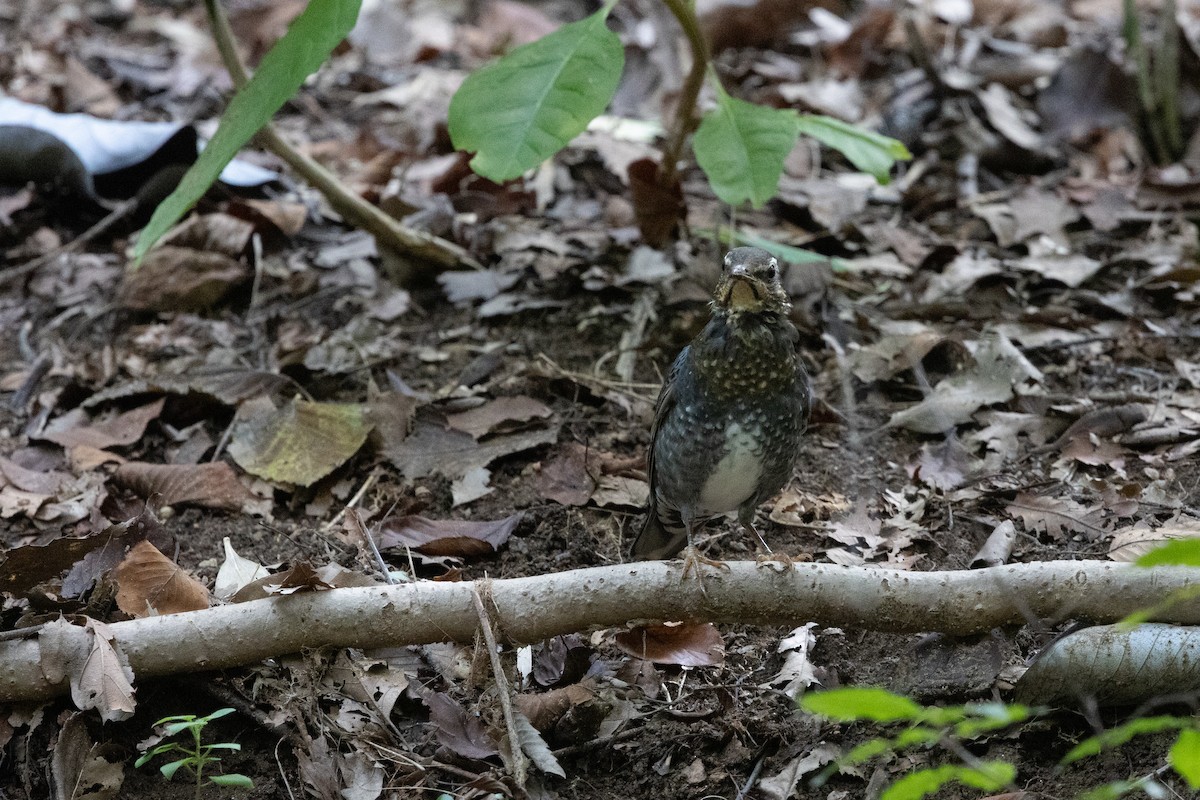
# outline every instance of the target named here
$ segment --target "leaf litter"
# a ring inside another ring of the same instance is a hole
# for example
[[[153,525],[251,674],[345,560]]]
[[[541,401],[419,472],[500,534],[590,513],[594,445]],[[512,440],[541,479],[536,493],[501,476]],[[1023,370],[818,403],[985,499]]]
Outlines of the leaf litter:
[[[192,576],[233,602],[394,579],[512,577],[620,561],[647,494],[643,458],[657,385],[674,355],[704,323],[719,255],[701,232],[728,229],[728,216],[698,182],[655,195],[651,124],[679,83],[662,21],[630,8],[628,77],[614,114],[523,183],[497,185],[471,175],[439,138],[451,87],[500,48],[571,20],[495,1],[470,20],[445,7],[404,13],[380,3],[280,122],[365,197],[472,250],[490,269],[440,274],[435,285],[389,284],[390,258],[366,234],[345,231],[314,193],[287,183],[257,197],[211,194],[144,271],[122,279],[124,239],[99,238],[0,288],[0,485],[5,626],[45,623],[47,666],[71,682],[75,702],[114,722],[134,710],[133,679],[103,627],[121,588],[131,614],[173,607],[167,588]],[[731,96],[880,122],[919,155],[888,187],[874,187],[839,158],[800,146],[786,159],[780,200],[737,216],[738,234],[817,253],[823,277],[787,270],[802,347],[820,399],[796,478],[758,520],[770,546],[796,558],[909,570],[1070,558],[1132,558],[1157,542],[1195,536],[1200,374],[1195,353],[1196,192],[1188,169],[1154,167],[1135,139],[1136,97],[1118,51],[1067,42],[1067,29],[1111,36],[1092,5],[938,3],[910,32],[891,8],[846,15],[797,8],[783,17],[721,5],[705,17]],[[879,683],[902,692],[914,651],[903,637],[697,627],[664,639],[657,665],[630,654],[611,630],[530,649],[530,678],[518,696],[520,745],[560,797],[694,796],[726,793],[761,764],[760,794],[790,796],[855,738],[843,729],[815,734],[784,695],[810,686]],[[507,746],[493,688],[478,679],[482,648],[436,645],[395,651],[297,654],[214,679],[272,719],[272,731],[244,730],[247,749],[267,753],[285,731],[282,764],[319,796],[380,796],[384,787],[511,793],[499,755]],[[140,8],[137,35],[119,3],[101,24],[94,9],[38,15],[21,58],[0,64],[5,83],[45,108],[62,101],[123,119],[158,118],[170,108],[213,114],[208,88],[225,85],[194,18]],[[0,247],[18,264],[75,240],[84,221],[56,210],[43,184],[3,197]],[[1074,784],[1023,759],[1030,790],[1068,794],[1124,772]],[[725,521],[704,544],[718,558],[749,558],[751,545]],[[297,3],[235,25],[261,50]],[[66,60],[46,46],[46,32],[69,22],[88,54]],[[991,696],[991,686],[946,683],[936,699],[957,702]],[[827,791],[862,795],[870,775],[834,775]],[[362,516],[358,541],[326,536],[350,511]],[[655,250],[638,237],[654,238],[689,230],[686,243]],[[924,42],[928,64],[907,75],[913,41]],[[23,766],[50,795],[36,751]],[[145,733],[109,723],[129,749]],[[142,701],[165,714],[187,712],[148,694]],[[87,628],[54,619],[60,613],[93,615]],[[1037,647],[1026,643],[1003,653],[1016,664]],[[148,502],[163,511],[162,522],[136,516]],[[67,648],[83,630],[89,658]],[[635,307],[654,311],[634,330]]]

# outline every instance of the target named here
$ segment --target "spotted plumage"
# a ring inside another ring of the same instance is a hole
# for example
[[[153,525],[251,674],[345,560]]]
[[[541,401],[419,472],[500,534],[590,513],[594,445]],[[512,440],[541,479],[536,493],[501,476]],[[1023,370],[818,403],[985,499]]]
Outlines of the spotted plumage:
[[[755,509],[778,492],[790,478],[809,411],[810,395],[808,380],[796,350],[797,332],[787,316],[791,305],[780,283],[777,259],[759,248],[734,248],[725,258],[723,274],[714,293],[712,316],[705,328],[676,358],[657,403],[649,458],[650,499],[646,521],[632,548],[632,557],[641,560],[670,558],[689,546],[695,529],[714,517],[737,510],[740,523],[752,529]]]

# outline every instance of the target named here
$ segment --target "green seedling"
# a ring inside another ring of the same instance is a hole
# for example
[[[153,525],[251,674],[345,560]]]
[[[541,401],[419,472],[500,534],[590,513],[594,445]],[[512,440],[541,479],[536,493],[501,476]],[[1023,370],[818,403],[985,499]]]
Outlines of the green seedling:
[[[170,781],[181,767],[188,770],[195,776],[195,798],[200,798],[207,766],[222,760],[212,752],[220,750],[240,751],[240,744],[228,742],[201,744],[202,732],[209,722],[234,712],[234,708],[223,708],[203,717],[192,715],[178,715],[165,717],[155,722],[155,727],[162,726],[164,738],[174,737],[186,731],[191,733],[192,743],[170,742],[159,744],[146,751],[135,763],[135,767],[141,767],[157,756],[170,753],[176,753],[182,756],[161,766],[159,771]],[[253,781],[245,775],[234,773],[208,776],[208,781],[215,785],[224,787],[253,788]]]

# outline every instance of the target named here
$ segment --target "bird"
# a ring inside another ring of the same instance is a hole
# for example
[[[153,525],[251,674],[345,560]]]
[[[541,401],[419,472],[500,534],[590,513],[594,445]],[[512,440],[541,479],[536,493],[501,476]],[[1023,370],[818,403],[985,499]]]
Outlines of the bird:
[[[720,562],[702,557],[693,546],[696,530],[714,518],[736,510],[740,525],[754,533],[766,554],[772,553],[753,523],[757,507],[778,493],[792,476],[811,406],[812,390],[797,348],[799,335],[789,316],[791,302],[781,283],[778,259],[759,247],[737,247],[727,253],[711,305],[711,318],[701,332],[677,355],[657,399],[648,455],[649,498],[646,519],[630,550],[633,560],[673,559],[686,548],[684,574],[704,563],[720,566]]]

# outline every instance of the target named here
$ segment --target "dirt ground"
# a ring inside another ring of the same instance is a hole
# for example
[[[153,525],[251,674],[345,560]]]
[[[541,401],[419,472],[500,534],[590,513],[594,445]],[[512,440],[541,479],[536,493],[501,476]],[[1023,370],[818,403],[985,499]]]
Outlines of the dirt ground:
[[[639,236],[621,164],[630,143],[592,133],[562,153],[536,187],[472,179],[445,137],[446,76],[504,48],[493,28],[569,21],[593,10],[586,3],[492,4],[413,6],[383,18],[407,44],[391,52],[357,34],[280,114],[280,127],[363,196],[464,246],[487,269],[391,279],[396,263],[267,155],[246,156],[282,175],[259,189],[210,191],[170,259],[148,280],[123,277],[133,224],[108,232],[14,280],[4,272],[72,241],[102,212],[16,186],[0,197],[0,532],[6,561],[0,632],[84,615],[114,624],[138,612],[129,549],[142,537],[210,591],[226,558],[223,543],[277,575],[335,564],[379,582],[380,567],[351,522],[361,518],[391,569],[424,579],[514,578],[624,562],[642,514],[652,403],[670,360],[704,324],[722,250],[711,235],[730,220],[694,165],[683,176],[689,223],[656,272],[636,275]],[[737,229],[829,258],[788,265],[785,281],[818,400],[791,485],[759,514],[764,539],[796,560],[920,570],[967,569],[997,528],[1011,524],[1007,563],[1071,559],[1129,560],[1166,537],[1200,535],[1199,165],[1184,158],[1168,170],[1150,163],[1126,96],[1115,90],[1082,104],[1087,40],[1115,41],[1120,5],[1030,3],[977,4],[967,20],[949,24],[940,12],[833,6],[852,33],[835,42],[807,14],[791,13],[765,33],[720,7],[707,21],[725,86],[745,99],[827,113],[847,91],[866,120],[905,141],[915,156],[888,187],[874,187],[837,155],[803,142],[788,160],[779,196],[763,209],[737,213]],[[160,717],[234,707],[205,736],[242,745],[221,766],[253,778],[253,790],[205,788],[203,798],[520,796],[497,752],[501,707],[478,647],[435,644],[399,650],[303,652],[242,669],[136,681],[136,710],[117,722],[84,711],[85,753],[120,767],[117,794],[56,794],[72,701],[9,705],[0,717],[0,797],[178,798],[186,789],[132,763]],[[873,798],[901,775],[964,757],[948,748],[915,749],[816,778],[838,754],[881,733],[874,725],[835,723],[798,711],[782,629],[721,625],[724,659],[709,667],[647,662],[621,650],[613,630],[588,630],[532,648],[533,674],[520,678],[513,647],[502,658],[524,701],[578,690],[540,731],[566,777],[534,771],[524,795],[569,798]],[[227,84],[205,33],[203,8],[174,2],[0,3],[0,87],[25,101],[117,119],[207,119],[219,114]],[[880,686],[938,706],[1008,698],[1013,676],[1073,619],[962,638],[816,627],[805,660],[813,687]],[[1138,713],[1192,712],[1195,694],[1139,709],[1066,707],[1029,724],[961,742],[967,757],[1015,764],[1009,798],[1069,798],[1107,782],[1152,775],[1170,798],[1195,796],[1165,764],[1171,735],[1145,736],[1064,770],[1058,763],[1075,742]],[[265,420],[300,397],[362,412],[373,431],[335,458],[340,441],[306,445],[315,478],[283,481],[263,449]],[[639,22],[674,37],[656,5],[631,1],[615,17],[629,50],[620,114],[658,114],[681,77],[632,35]],[[500,546],[430,555],[407,537],[417,514],[449,537],[475,537],[463,524],[521,514]],[[261,52],[303,3],[230,4],[247,53]],[[755,546],[729,520],[706,531],[704,549],[716,559],[753,559]],[[104,536],[122,543],[109,563],[63,554],[53,542]],[[149,503],[162,524],[129,539],[114,530]],[[177,277],[202,252],[222,252],[220,270],[191,282]],[[35,580],[7,574],[33,551],[53,566]],[[1184,13],[1183,65],[1191,65],[1200,18]],[[186,466],[186,490],[144,467]],[[936,797],[983,797],[986,793],[951,784]],[[402,103],[371,93],[417,85]],[[233,485],[198,469],[216,459]],[[1183,127],[1194,132],[1199,114],[1188,102]],[[1184,98],[1200,90],[1185,69]]]

